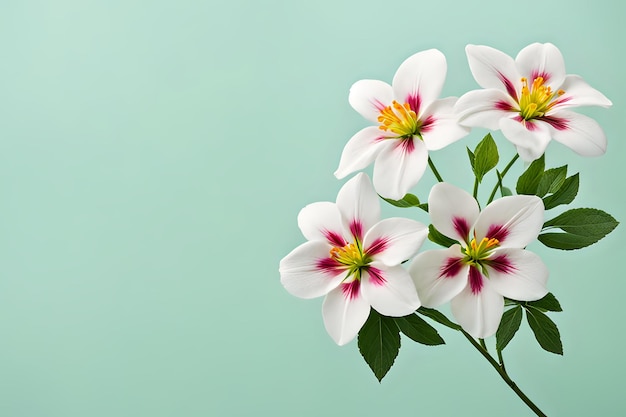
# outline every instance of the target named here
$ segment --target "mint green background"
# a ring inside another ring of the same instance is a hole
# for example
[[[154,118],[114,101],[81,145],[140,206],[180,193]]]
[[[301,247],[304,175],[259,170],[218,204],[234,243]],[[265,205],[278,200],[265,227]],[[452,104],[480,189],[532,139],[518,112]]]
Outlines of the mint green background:
[[[583,159],[559,144],[549,145],[548,165],[570,164],[570,172],[581,171],[580,195],[572,206],[602,208],[624,222],[625,95],[623,46],[625,6],[622,2],[552,1],[539,4],[495,1],[224,1],[4,1],[0,6],[0,415],[12,417],[187,416],[527,416],[532,415],[465,340],[453,331],[440,330],[448,345],[435,348],[406,342],[390,374],[379,385],[358,353],[356,342],[338,348],[326,334],[321,320],[321,300],[299,300],[286,293],[279,283],[278,261],[303,240],[295,224],[299,208],[314,201],[333,200],[342,183],[332,176],[347,138],[368,124],[347,105],[349,85],[364,77],[390,81],[397,66],[412,53],[435,47],[447,54],[449,69],[444,95],[458,95],[476,87],[463,52],[466,43],[487,44],[513,55],[530,42],[553,42],[563,51],[568,72],[580,75],[614,101],[613,109],[585,109],[603,125],[609,138],[609,151],[603,158]],[[623,245],[626,231],[623,226],[596,246],[577,252],[559,252],[532,245],[552,270],[548,288],[558,296],[566,312],[552,315],[562,331],[564,358],[541,351],[526,324],[505,352],[509,370],[522,388],[551,416],[623,415],[626,411],[623,393],[624,300]],[[464,152],[486,132],[478,130],[466,139],[432,155],[446,180],[467,188],[471,185]],[[429,173],[414,191],[424,199],[433,180]],[[404,215],[427,221],[421,213],[385,208],[385,215]],[[513,148],[497,133],[503,160],[513,156]]]

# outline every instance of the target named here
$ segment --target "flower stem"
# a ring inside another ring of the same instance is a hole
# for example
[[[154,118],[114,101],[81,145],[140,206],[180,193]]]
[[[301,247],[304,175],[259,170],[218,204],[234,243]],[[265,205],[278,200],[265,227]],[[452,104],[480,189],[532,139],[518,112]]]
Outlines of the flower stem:
[[[539,417],[547,417],[546,414],[541,411],[521,390],[514,381],[510,378],[505,369],[503,362],[500,366],[493,358],[473,337],[463,330],[460,330],[472,345],[479,351],[498,373],[507,384],[529,408]],[[498,351],[499,359],[502,361],[501,353]]]
[[[478,177],[475,177],[473,192],[473,196],[475,200],[477,200],[478,188],[479,184]]]
[[[430,157],[428,157],[428,163],[433,173],[439,182],[444,182],[444,181],[436,168]]]
[[[496,185],[493,189],[487,203],[488,204],[492,202],[498,189],[502,187],[502,180],[508,171],[519,157],[519,154],[516,153],[514,157],[511,160],[506,166],[500,175],[498,179],[498,181]]]

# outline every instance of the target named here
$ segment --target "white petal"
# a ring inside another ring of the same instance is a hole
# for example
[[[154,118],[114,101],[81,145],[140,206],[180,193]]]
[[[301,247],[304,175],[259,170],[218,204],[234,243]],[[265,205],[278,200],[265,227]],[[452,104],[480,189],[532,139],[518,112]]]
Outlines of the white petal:
[[[447,183],[441,182],[432,187],[428,200],[430,217],[433,225],[437,230],[443,234],[460,242],[467,242],[470,231],[479,214],[478,202],[467,192],[457,187]]]
[[[466,45],[466,52],[468,61],[472,74],[479,85],[484,88],[494,88],[506,92],[513,98],[517,98],[518,91],[521,91],[521,78],[514,61],[511,57],[496,49],[487,46],[477,45]]]
[[[392,84],[395,98],[402,103],[410,103],[411,107],[419,116],[423,108],[427,107],[439,97],[446,77],[447,67],[445,56],[439,50],[433,49],[419,52],[406,59],[399,67],[393,79]]]
[[[550,141],[550,132],[547,124],[540,121],[534,121],[522,122],[514,119],[506,118],[501,118],[499,125],[505,137],[519,148],[523,148],[527,151],[519,154],[526,162],[530,162],[541,157]]]
[[[341,213],[344,224],[345,230],[349,231],[355,237],[362,240],[366,231],[377,223],[380,217],[380,204],[378,195],[376,193],[368,176],[364,173],[360,173],[344,184],[337,196],[337,205]]]
[[[553,109],[583,106],[593,106],[608,107],[612,106],[612,102],[605,96],[602,93],[588,85],[580,76],[574,75],[567,75],[564,82],[560,88],[564,91],[564,94],[557,98],[557,104],[553,105]]]
[[[309,240],[320,240],[325,241],[331,245],[340,247],[345,245],[344,230],[340,212],[335,203],[327,202],[318,202],[307,205],[303,208],[298,215],[298,225],[305,238]]]
[[[498,199],[489,204],[480,214],[474,227],[477,241],[480,242],[484,237],[498,239],[500,247],[523,248],[535,239],[542,228],[544,220],[544,206],[542,201],[538,196],[524,195],[515,195]]]
[[[344,345],[352,340],[356,336],[363,325],[367,320],[370,310],[370,305],[366,299],[360,293],[352,297],[346,294],[341,286],[328,293],[323,303],[322,310],[323,318],[326,330],[333,339],[339,345]]]
[[[366,298],[373,308],[381,314],[386,316],[397,317],[405,316],[412,313],[421,306],[420,301],[410,276],[406,270],[401,266],[388,267],[378,263],[372,263],[368,272],[364,272],[361,284],[364,297]]]
[[[376,80],[360,80],[353,84],[349,93],[349,102],[352,107],[364,117],[369,120],[376,123],[381,110],[390,105],[393,100],[393,91],[390,85],[382,81]]]
[[[427,307],[437,307],[449,301],[458,294],[467,286],[469,266],[459,261],[462,259],[461,246],[456,244],[447,249],[426,251],[418,254],[409,267],[409,271],[423,305]]]
[[[389,135],[375,126],[371,126],[363,129],[358,132],[348,141],[343,150],[338,168],[333,175],[340,179],[353,172],[364,168],[374,161],[376,157],[383,147],[390,144],[385,139]]]
[[[551,126],[551,130],[553,139],[572,149],[575,152],[583,156],[589,157],[602,155],[606,152],[607,144],[607,140],[604,131],[596,121],[584,115],[568,111],[561,111],[553,116],[558,117],[560,122],[557,127]]]
[[[460,123],[467,126],[476,127],[483,127],[492,130],[499,130],[499,120],[502,118],[509,118],[514,115],[513,111],[508,109],[517,108],[517,103],[506,93],[497,89],[486,89],[484,90],[474,90],[467,93],[460,97],[455,106],[455,110],[458,112]]]
[[[335,268],[329,257],[331,246],[325,242],[319,241],[309,241],[297,247],[280,261],[279,270],[282,284],[288,292],[295,296],[302,298],[313,298],[321,296],[336,288],[344,278],[346,274],[345,269],[339,267]]]
[[[556,46],[550,43],[541,44],[539,43],[534,43],[521,50],[517,56],[515,61],[521,75],[528,78],[528,83],[531,84],[536,77],[540,76],[544,78],[544,82],[555,90],[559,88],[565,79],[565,66],[562,54]]]
[[[458,118],[454,110],[454,105],[457,99],[453,97],[437,100],[426,109],[422,118],[425,120],[432,120],[428,124],[423,127],[420,133],[428,150],[439,150],[460,139],[469,133],[469,129],[463,126],[458,123]]]
[[[531,252],[521,249],[497,249],[490,258],[491,263],[487,268],[491,284],[495,291],[508,298],[521,301],[530,301],[537,300],[545,296],[548,292],[546,286],[549,273],[548,269],[539,256]]]
[[[398,265],[414,256],[421,246],[428,234],[428,228],[423,224],[413,220],[404,218],[391,218],[382,220],[372,227],[366,234],[363,243],[363,247],[367,255],[378,261],[390,266]]]
[[[379,154],[375,162],[373,176],[374,187],[379,194],[384,197],[396,200],[402,199],[411,188],[417,184],[423,175],[428,162],[428,152],[424,143],[420,140],[416,138],[400,139],[394,140],[393,146],[385,147]]]
[[[467,332],[475,338],[485,338],[495,334],[499,325],[504,309],[504,298],[492,288],[488,279],[485,279],[481,291],[476,294],[473,293],[469,285],[458,295],[451,302],[451,311],[456,320],[463,328]]]

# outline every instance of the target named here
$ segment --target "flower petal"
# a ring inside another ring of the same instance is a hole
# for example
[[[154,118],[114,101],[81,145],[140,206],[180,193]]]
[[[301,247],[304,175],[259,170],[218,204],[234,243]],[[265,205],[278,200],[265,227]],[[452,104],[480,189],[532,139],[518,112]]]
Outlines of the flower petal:
[[[474,90],[467,93],[460,97],[455,105],[455,109],[459,115],[459,120],[462,125],[474,127],[483,127],[492,130],[499,130],[499,120],[502,118],[511,118],[516,114],[511,111],[517,107],[517,103],[506,93],[497,89],[487,89],[483,90]]]
[[[339,345],[344,345],[352,340],[356,336],[363,325],[367,320],[370,310],[370,303],[362,296],[360,288],[353,289],[349,291],[345,289],[350,285],[356,285],[358,284],[346,283],[328,293],[323,303],[322,310],[323,318],[326,330],[333,339]],[[352,281],[357,283],[360,281]]]
[[[521,249],[497,249],[492,255],[487,266],[490,281],[493,289],[505,297],[521,301],[530,301],[537,300],[545,296],[548,292],[546,286],[549,273],[548,269],[539,256],[529,251]]]
[[[560,87],[564,80],[566,75],[564,60],[562,54],[556,46],[550,43],[541,44],[539,43],[534,43],[522,49],[518,54],[515,61],[521,75],[528,78],[528,83],[532,84],[533,80],[538,77],[543,77],[545,85],[551,85],[554,91]]]
[[[344,238],[344,229],[340,212],[335,203],[327,202],[316,202],[306,206],[298,213],[298,225],[305,238],[309,240],[322,240],[334,246],[341,247],[347,244]]]
[[[584,115],[573,112],[563,110],[554,115],[559,118],[560,123],[555,125],[550,126],[551,132],[553,139],[572,149],[574,152],[587,157],[603,155],[606,151],[607,145],[607,140],[604,131],[596,121]]]
[[[525,152],[519,152],[521,156],[527,163],[537,159],[543,154],[550,140],[550,133],[548,125],[544,122],[531,120],[532,121],[523,121],[507,118],[501,118],[499,124],[501,130],[505,137],[519,148],[525,149]]]
[[[612,106],[612,102],[605,96],[602,93],[588,85],[580,76],[574,75],[567,75],[564,82],[561,86],[561,89],[565,92],[557,100],[557,104],[553,105],[552,109],[585,106],[593,106],[608,107]]]
[[[461,246],[456,244],[447,249],[426,251],[418,254],[409,267],[409,271],[423,305],[427,307],[437,307],[449,301],[458,294],[467,286],[468,280],[469,266],[461,262]]]
[[[482,288],[479,293],[474,293],[469,285],[455,297],[451,301],[451,310],[453,315],[457,321],[463,328],[467,332],[475,338],[485,338],[495,334],[499,325],[504,309],[504,298],[492,288],[488,279],[484,279]]]
[[[382,81],[365,79],[358,81],[351,86],[348,99],[351,106],[366,119],[371,121],[377,123],[380,111],[391,104],[393,100],[393,91],[390,85]]]
[[[477,45],[466,45],[466,52],[468,61],[472,74],[479,85],[484,88],[494,88],[505,92],[514,99],[517,99],[517,93],[521,88],[520,80],[521,78],[514,61],[511,57],[496,49],[487,46]]]
[[[395,266],[413,257],[418,251],[428,234],[428,228],[423,224],[413,220],[404,218],[389,218],[380,221],[367,231],[363,241],[363,247],[366,255],[388,266]]]
[[[421,304],[410,276],[406,270],[401,266],[388,267],[380,263],[372,263],[368,271],[364,271],[361,283],[362,287],[363,295],[375,310],[384,316],[399,317],[413,313]]]
[[[500,247],[523,248],[537,237],[542,228],[544,220],[544,206],[542,201],[538,196],[524,195],[515,195],[498,199],[489,204],[480,214],[474,227],[476,239],[479,243],[483,238],[498,239]]]
[[[419,52],[406,59],[400,66],[394,76],[392,83],[395,99],[404,103],[409,103],[419,117],[421,113],[421,109],[427,107],[439,97],[446,77],[447,67],[445,56],[439,50],[433,49]]]
[[[390,145],[389,141],[384,141],[389,135],[375,126],[371,126],[363,129],[358,132],[348,141],[343,150],[340,160],[339,166],[334,175],[339,179],[343,178],[350,173],[363,169],[373,162],[383,147]]]
[[[370,229],[373,225],[377,223],[380,217],[380,207],[379,198],[374,189],[368,176],[364,173],[360,173],[344,184],[337,196],[337,206],[342,215],[345,229],[349,231],[356,238],[362,241],[366,231]]]
[[[402,199],[411,188],[417,184],[423,175],[427,165],[428,159],[428,152],[424,143],[417,138],[395,139],[392,146],[385,147],[379,154],[375,162],[373,176],[374,187],[379,194],[384,197],[396,200]]]
[[[279,270],[282,284],[289,293],[300,298],[313,298],[321,296],[336,288],[346,276],[345,268],[329,257],[331,246],[322,241],[309,241],[297,247],[280,261]]]
[[[430,120],[429,124],[423,127],[420,133],[428,150],[439,150],[460,139],[469,133],[469,129],[463,126],[458,123],[458,118],[454,110],[454,105],[457,99],[453,97],[437,100],[424,110],[423,120]]]
[[[475,199],[467,192],[457,187],[447,183],[441,182],[432,187],[428,200],[432,225],[441,233],[460,242],[468,242],[468,238],[471,228],[479,214],[479,206]]]

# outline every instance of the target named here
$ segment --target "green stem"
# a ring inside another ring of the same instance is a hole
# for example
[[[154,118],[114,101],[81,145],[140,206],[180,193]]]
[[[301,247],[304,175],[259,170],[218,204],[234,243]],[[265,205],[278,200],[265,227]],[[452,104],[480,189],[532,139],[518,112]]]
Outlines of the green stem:
[[[439,182],[444,182],[444,181],[436,168],[430,157],[428,157],[428,163],[433,173]]]
[[[498,358],[500,366],[505,373],[506,371],[506,370],[502,354],[501,350],[497,349],[496,348],[497,352]]]
[[[545,413],[544,413],[528,398],[508,375],[504,368],[504,366],[497,363],[493,358],[473,337],[463,330],[460,330],[463,334],[478,351],[479,351],[498,373],[507,384],[529,408],[539,417],[547,417]],[[500,357],[501,359],[500,353],[498,351]]]
[[[487,352],[488,352],[488,350],[485,343],[484,339],[480,338],[479,337],[479,341],[482,348]]]
[[[477,200],[477,198],[479,182],[477,177],[475,177],[474,185],[473,194],[474,199]]]
[[[516,153],[516,154],[506,166],[500,175],[500,176],[496,185],[493,189],[487,203],[488,204],[492,202],[498,189],[498,188],[502,187],[502,180],[512,166],[519,157],[519,154]]]

